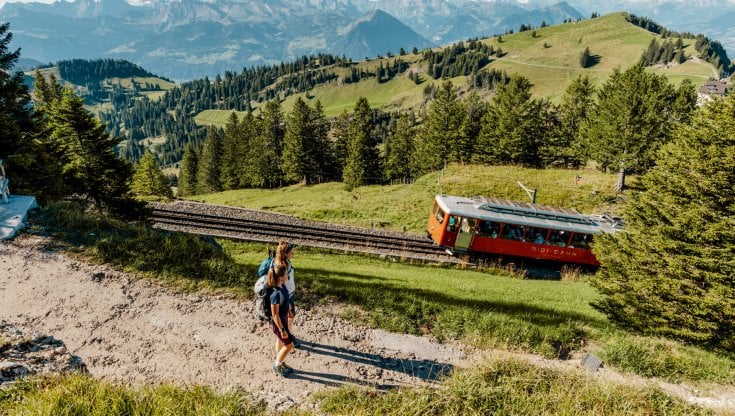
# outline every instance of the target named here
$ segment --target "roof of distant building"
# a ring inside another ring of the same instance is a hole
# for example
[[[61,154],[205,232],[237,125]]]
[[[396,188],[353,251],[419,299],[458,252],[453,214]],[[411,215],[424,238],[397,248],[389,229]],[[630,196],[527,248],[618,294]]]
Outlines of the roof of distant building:
[[[706,94],[725,95],[726,89],[726,83],[722,81],[708,81],[700,87],[699,92],[700,93]]]

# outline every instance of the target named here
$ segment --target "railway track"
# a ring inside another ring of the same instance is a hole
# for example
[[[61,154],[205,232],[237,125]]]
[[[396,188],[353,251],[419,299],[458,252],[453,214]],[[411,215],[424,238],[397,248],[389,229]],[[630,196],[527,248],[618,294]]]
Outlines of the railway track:
[[[434,244],[431,240],[408,234],[301,220],[287,215],[216,205],[179,201],[171,204],[152,203],[148,206],[152,209],[150,221],[154,228],[249,241],[272,243],[282,239],[286,239],[300,245],[390,257],[438,263],[459,263],[460,259],[447,255],[444,249]]]

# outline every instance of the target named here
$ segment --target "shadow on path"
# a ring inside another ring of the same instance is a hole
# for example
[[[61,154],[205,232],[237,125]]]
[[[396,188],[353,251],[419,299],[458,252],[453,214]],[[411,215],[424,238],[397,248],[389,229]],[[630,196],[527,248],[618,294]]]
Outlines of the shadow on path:
[[[393,379],[389,375],[385,375],[384,371],[391,371],[405,374],[433,384],[452,373],[454,368],[453,364],[441,363],[437,361],[387,357],[379,354],[366,353],[346,348],[342,348],[318,343],[301,340],[300,351],[332,357],[362,365],[375,367],[371,370],[364,370],[363,378],[359,379],[352,377],[328,373],[302,371],[297,369],[289,378],[307,380],[331,386],[339,386],[345,384],[371,385],[381,390],[385,390],[397,387],[402,383],[395,379],[395,383],[383,384],[378,382]]]

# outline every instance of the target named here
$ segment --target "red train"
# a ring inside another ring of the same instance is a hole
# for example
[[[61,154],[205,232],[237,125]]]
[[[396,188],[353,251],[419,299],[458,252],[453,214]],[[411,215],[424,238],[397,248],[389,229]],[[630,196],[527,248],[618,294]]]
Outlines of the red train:
[[[615,232],[621,228],[622,222],[617,218],[606,216],[584,215],[574,210],[500,199],[480,197],[469,198],[443,195],[437,195],[429,218],[427,232],[436,243],[447,248],[453,253],[482,254],[487,253],[498,256],[529,258],[539,260],[600,266],[590,248],[595,234]]]

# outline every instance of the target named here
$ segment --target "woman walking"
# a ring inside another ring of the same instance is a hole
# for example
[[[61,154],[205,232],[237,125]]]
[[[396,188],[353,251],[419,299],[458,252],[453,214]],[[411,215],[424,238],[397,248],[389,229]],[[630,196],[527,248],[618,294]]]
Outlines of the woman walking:
[[[291,260],[294,254],[294,245],[284,240],[280,240],[277,247],[272,267],[283,266],[287,268],[288,278],[284,285],[288,292],[290,308],[288,318],[289,329],[293,332],[296,310],[294,303],[295,285],[294,275],[295,271],[291,263]],[[294,345],[294,347],[299,348],[300,344],[298,340],[292,335],[291,335]]]
[[[275,266],[268,271],[268,285],[273,288],[270,298],[272,318],[270,322],[271,329],[277,337],[276,348],[276,357],[273,369],[279,375],[285,377],[293,371],[292,367],[287,366],[285,362],[287,356],[293,348],[293,341],[290,335],[288,324],[288,318],[290,310],[289,296],[284,284],[288,279],[288,268],[284,266]]]

